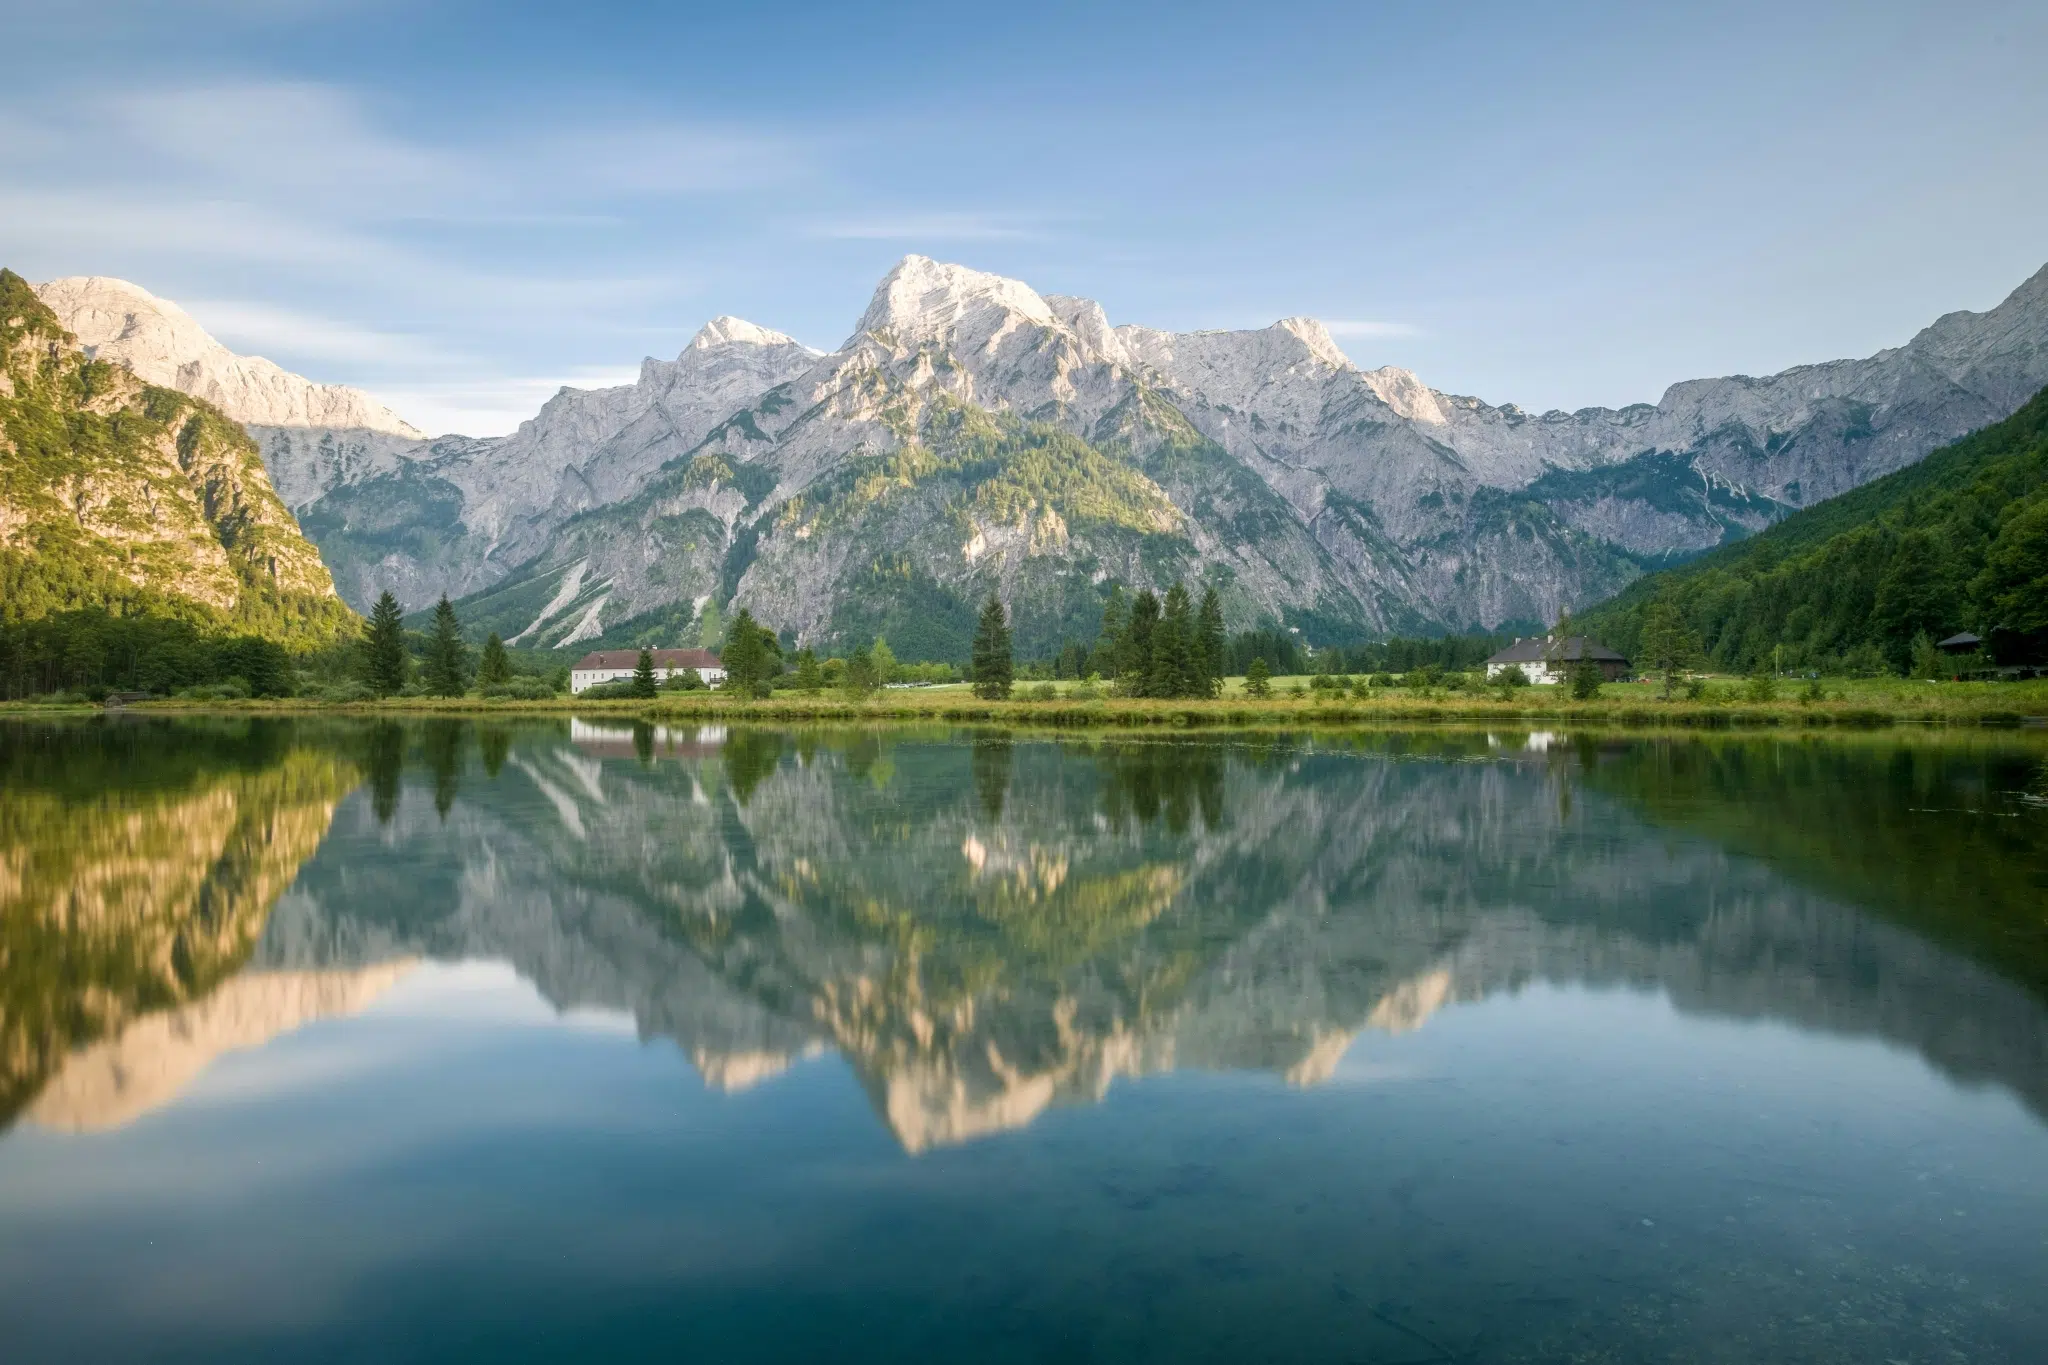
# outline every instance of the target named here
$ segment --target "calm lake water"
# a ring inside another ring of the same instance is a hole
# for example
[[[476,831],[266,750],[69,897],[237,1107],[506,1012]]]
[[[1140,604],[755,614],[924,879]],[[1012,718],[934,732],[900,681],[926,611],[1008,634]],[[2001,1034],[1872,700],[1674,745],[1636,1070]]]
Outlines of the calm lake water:
[[[1511,732],[1185,740],[539,725],[117,720],[0,726],[0,1355],[10,1362],[131,1360],[1336,1361],[2048,1361],[2048,819],[2039,736],[1697,740]]]

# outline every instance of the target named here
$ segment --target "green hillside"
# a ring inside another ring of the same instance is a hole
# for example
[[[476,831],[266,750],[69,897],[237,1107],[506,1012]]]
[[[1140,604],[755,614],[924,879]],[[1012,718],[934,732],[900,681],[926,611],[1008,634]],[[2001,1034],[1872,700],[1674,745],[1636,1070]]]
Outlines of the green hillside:
[[[1903,470],[1801,512],[1757,535],[1643,579],[1580,618],[1587,630],[1628,654],[1637,651],[1644,609],[1659,600],[1671,602],[1698,634],[1714,666],[1743,672],[1778,653],[1787,668],[1908,667],[1917,636],[1939,639],[1964,629],[1985,637],[1996,663],[2036,662],[2048,656],[2048,389],[2006,420],[1978,431]]]
[[[173,618],[210,633],[256,635],[297,649],[321,646],[355,634],[357,619],[335,594],[328,570],[270,484],[257,449],[244,430],[206,402],[143,382],[123,368],[87,358],[19,274],[0,269],[0,626],[14,626],[76,611]]]

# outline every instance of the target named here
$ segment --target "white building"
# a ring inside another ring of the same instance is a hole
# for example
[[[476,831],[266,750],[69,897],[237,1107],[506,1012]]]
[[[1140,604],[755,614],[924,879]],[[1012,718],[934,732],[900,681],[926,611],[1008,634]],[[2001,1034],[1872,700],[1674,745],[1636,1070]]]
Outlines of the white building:
[[[1598,642],[1574,636],[1561,641],[1551,637],[1520,639],[1485,662],[1486,675],[1491,679],[1509,668],[1520,668],[1532,684],[1557,684],[1565,682],[1572,667],[1584,662],[1598,668],[1604,681],[1615,681],[1628,675],[1630,660]]]
[[[573,695],[599,684],[632,679],[637,672],[641,650],[591,651],[571,668],[570,690]],[[657,649],[651,651],[654,673],[658,684],[693,668],[710,687],[719,687],[725,678],[725,671],[717,654],[701,649]]]

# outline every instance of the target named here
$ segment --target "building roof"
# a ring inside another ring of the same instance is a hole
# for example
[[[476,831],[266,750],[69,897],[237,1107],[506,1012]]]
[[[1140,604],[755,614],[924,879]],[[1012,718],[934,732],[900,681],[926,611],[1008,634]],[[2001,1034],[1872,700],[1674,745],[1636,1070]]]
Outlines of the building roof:
[[[1601,643],[1574,635],[1564,640],[1561,646],[1555,646],[1546,636],[1521,639],[1486,660],[1488,665],[1501,664],[1543,663],[1553,657],[1562,662],[1573,663],[1584,661],[1628,663],[1627,658]]]
[[[699,648],[686,649],[656,649],[651,651],[654,668],[667,670],[723,668],[719,657],[710,651]],[[587,654],[572,667],[576,671],[634,669],[638,667],[640,651],[636,649],[595,651]]]
[[[1937,648],[1946,649],[1965,649],[1974,647],[1983,643],[1981,637],[1966,631],[1954,635],[1938,642]]]

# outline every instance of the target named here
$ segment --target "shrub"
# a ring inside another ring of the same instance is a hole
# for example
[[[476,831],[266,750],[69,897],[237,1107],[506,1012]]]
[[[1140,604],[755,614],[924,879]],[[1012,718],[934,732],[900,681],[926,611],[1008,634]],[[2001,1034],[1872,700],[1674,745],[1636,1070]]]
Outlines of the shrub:
[[[1041,682],[1029,690],[1029,699],[1038,702],[1049,702],[1057,699],[1057,689],[1052,682]]]
[[[1775,701],[1777,694],[1776,680],[1765,667],[1760,667],[1749,676],[1745,685],[1744,696],[1747,701],[1760,704]]]
[[[485,687],[482,694],[486,699],[495,700],[537,701],[551,698],[556,694],[544,679],[531,676],[513,676],[502,682]]]
[[[240,678],[231,678],[224,681],[187,688],[176,694],[181,698],[198,701],[222,701],[247,699],[251,694],[248,684]]]
[[[373,700],[376,694],[367,684],[359,680],[350,679],[318,685],[307,689],[304,694],[311,699],[327,703],[354,703]]]

